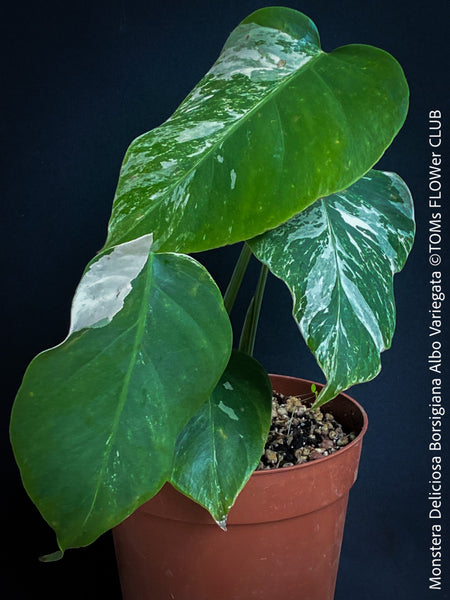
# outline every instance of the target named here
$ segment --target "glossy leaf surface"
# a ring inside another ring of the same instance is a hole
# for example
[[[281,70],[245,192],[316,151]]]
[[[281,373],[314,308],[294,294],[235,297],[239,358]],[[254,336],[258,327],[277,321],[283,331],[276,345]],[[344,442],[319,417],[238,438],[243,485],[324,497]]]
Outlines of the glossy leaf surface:
[[[136,139],[129,148],[124,159],[109,226],[108,247],[152,232],[155,251],[200,251],[248,239],[280,224],[299,212],[317,199],[347,187],[370,169],[380,157],[400,128],[407,113],[408,89],[401,67],[388,53],[370,46],[356,45],[342,47],[329,54],[320,49],[318,33],[314,23],[304,15],[292,9],[273,7],[259,10],[248,17],[232,32],[215,64],[170,118],[160,126]]]
[[[231,327],[218,289],[204,268],[191,258],[182,255],[149,253],[150,240],[142,238],[95,259],[89,266],[78,288],[73,305],[71,334],[62,344],[37,356],[27,370],[14,407],[11,425],[11,438],[25,487],[48,523],[55,529],[61,549],[86,545],[117,524],[158,491],[170,475],[175,444],[181,430],[210,394],[227,364],[231,350]]]
[[[207,403],[202,406],[184,429],[177,443],[174,467],[171,480],[172,484],[185,494],[208,509],[215,520],[224,528],[226,521],[226,516],[237,496],[257,466],[263,451],[270,425],[272,390],[269,378],[257,361],[243,353],[234,350],[228,366]]]
[[[318,397],[317,405],[324,403],[352,385],[372,379],[381,370],[380,353],[390,346],[395,326],[395,307],[393,289],[393,275],[403,267],[412,245],[415,230],[412,201],[408,188],[396,174],[372,171],[348,189],[318,201],[312,206],[280,227],[264,234],[249,243],[256,256],[277,276],[287,283],[293,297],[293,314],[308,345],[329,381]]]

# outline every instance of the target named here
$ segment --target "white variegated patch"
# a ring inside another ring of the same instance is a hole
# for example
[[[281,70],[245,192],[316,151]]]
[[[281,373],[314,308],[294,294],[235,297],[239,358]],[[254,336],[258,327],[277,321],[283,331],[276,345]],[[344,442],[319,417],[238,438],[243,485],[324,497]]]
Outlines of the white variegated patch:
[[[226,405],[221,401],[218,405],[218,408],[223,412],[231,419],[237,421],[239,420],[234,410],[230,407]]]
[[[310,263],[303,292],[300,296],[304,301],[300,306],[298,317],[299,323],[305,336],[309,338],[309,326],[311,322],[316,314],[327,310],[331,303],[331,299],[338,275],[338,267],[336,264],[334,250],[332,244],[328,243],[323,245],[320,253],[315,260]]]
[[[102,256],[89,266],[78,286],[72,303],[71,320],[69,335],[84,328],[93,327],[100,327],[108,324],[117,313],[122,309],[125,299],[132,289],[132,281],[139,275],[146,263],[152,243],[152,234],[148,234],[132,241],[115,246],[111,252]]]
[[[185,127],[178,135],[176,139],[177,142],[185,142],[199,139],[200,138],[208,138],[216,132],[224,128],[224,123],[217,121],[201,121],[190,127]]]
[[[360,288],[364,288],[364,282],[353,281],[343,273],[341,268],[339,277],[342,285],[342,289],[351,305],[355,315],[371,337],[373,342],[380,353],[386,349],[382,334],[376,317],[372,309],[369,305]]]
[[[231,184],[230,187],[232,190],[235,189],[236,182],[237,176],[236,172],[233,168],[230,173]]]
[[[258,25],[254,23],[246,23],[240,25],[233,31],[223,49],[219,58],[210,70],[208,74],[216,78],[228,81],[238,75],[244,75],[254,82],[265,81],[277,81],[298,69],[308,62],[318,51],[317,47],[304,40],[295,39],[287,33],[271,28]]]

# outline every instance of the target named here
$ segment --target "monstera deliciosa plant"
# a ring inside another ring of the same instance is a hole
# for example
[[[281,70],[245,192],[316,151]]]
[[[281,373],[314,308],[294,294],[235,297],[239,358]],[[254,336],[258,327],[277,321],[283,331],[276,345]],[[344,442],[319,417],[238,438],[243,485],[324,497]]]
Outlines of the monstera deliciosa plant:
[[[293,296],[293,315],[309,348],[313,352],[328,381],[314,403],[318,407],[352,385],[373,378],[380,370],[380,353],[390,345],[395,323],[393,275],[403,267],[414,237],[412,198],[404,182],[396,174],[371,170],[402,126],[407,112],[408,89],[401,67],[387,52],[366,45],[349,45],[328,53],[321,51],[317,29],[310,19],[290,8],[264,8],[247,17],[232,33],[211,69],[166,122],[132,142],[123,161],[105,247],[87,266],[74,297],[69,335],[61,344],[36,356],[27,370],[13,408],[10,436],[25,488],[49,524],[56,530],[60,551],[89,544],[156,494],[166,481],[208,509],[222,527],[230,507],[256,467],[265,444],[271,419],[271,384],[263,368],[252,356],[256,324],[268,269],[285,282]],[[244,241],[242,252],[224,298],[204,267],[187,254],[215,248]],[[229,315],[251,254],[262,263],[261,275],[245,323],[238,349],[234,350]]]

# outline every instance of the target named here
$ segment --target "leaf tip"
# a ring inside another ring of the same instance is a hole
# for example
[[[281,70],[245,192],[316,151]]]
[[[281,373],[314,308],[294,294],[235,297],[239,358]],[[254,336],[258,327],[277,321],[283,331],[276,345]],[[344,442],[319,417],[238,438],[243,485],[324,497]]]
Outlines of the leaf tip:
[[[221,531],[227,531],[227,518],[226,516],[219,520],[216,520],[217,525],[223,530]]]
[[[62,559],[64,555],[64,551],[63,550],[59,550],[52,553],[39,557],[39,561],[43,563],[56,562]]]

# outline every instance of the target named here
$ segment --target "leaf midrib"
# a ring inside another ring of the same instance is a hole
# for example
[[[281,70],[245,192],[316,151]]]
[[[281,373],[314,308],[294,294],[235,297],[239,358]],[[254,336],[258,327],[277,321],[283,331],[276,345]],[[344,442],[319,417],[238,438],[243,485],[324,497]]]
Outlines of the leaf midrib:
[[[335,259],[336,269],[336,275],[338,290],[338,310],[336,320],[337,327],[341,320],[341,304],[342,286],[340,274],[340,266],[337,251],[336,237],[330,218],[325,201],[321,200],[325,216],[330,238],[333,242],[333,251]],[[341,332],[341,327],[338,327],[338,338],[333,350],[333,377],[336,373],[337,368],[336,363],[336,357],[339,353],[337,349],[340,340]]]

